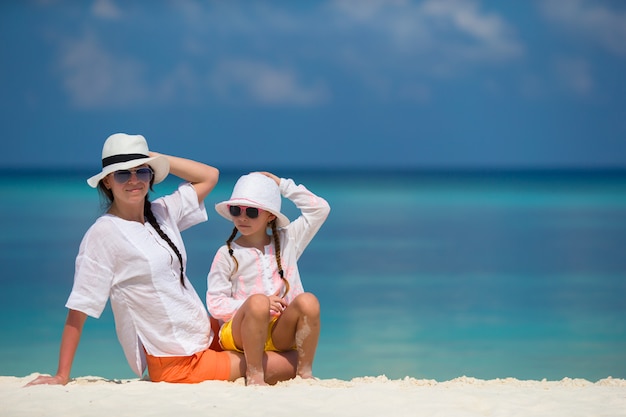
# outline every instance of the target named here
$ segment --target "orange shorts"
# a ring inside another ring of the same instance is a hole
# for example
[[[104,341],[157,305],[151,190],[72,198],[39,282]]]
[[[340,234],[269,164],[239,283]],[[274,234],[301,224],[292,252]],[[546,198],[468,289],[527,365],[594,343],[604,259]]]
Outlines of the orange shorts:
[[[163,357],[156,357],[146,353],[147,364],[149,377],[152,382],[188,383],[197,383],[209,380],[230,380],[230,358],[228,352],[218,352],[208,349],[189,356]]]

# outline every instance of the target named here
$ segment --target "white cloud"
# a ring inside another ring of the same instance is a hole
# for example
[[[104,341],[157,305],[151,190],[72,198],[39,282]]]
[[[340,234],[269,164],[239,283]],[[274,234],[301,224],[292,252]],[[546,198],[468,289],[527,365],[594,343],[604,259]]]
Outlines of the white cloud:
[[[164,67],[152,82],[145,79],[144,64],[135,58],[121,56],[120,52],[113,52],[106,49],[93,33],[81,37],[66,41],[62,47],[59,66],[62,75],[63,85],[73,105],[80,108],[122,107],[140,104],[154,105],[179,102],[191,103],[200,101],[209,93],[232,103],[248,102],[264,105],[293,105],[304,106],[319,105],[331,97],[328,89],[322,81],[304,82],[295,70],[281,67],[259,61],[245,60],[221,60],[210,72],[210,83],[200,81],[198,66],[183,61],[172,64],[173,68]]]
[[[463,77],[474,71],[499,66],[518,59],[525,54],[525,46],[517,37],[514,29],[502,15],[482,10],[479,2],[472,0],[428,0],[419,2],[401,1],[386,2],[375,0],[366,1],[365,6],[358,0],[337,0],[333,5],[336,36],[340,50],[337,61],[375,94],[383,94],[385,98],[394,97],[407,99],[406,90],[417,84],[424,85],[436,80]],[[416,102],[425,102],[430,95],[422,92],[413,96]]]
[[[370,93],[388,98],[412,96],[403,90],[415,84],[422,85],[431,77],[451,77],[462,76],[473,69],[498,65],[517,59],[524,54],[524,46],[517,38],[514,30],[501,15],[483,10],[476,0],[431,0],[419,2],[404,0],[334,0],[307,7],[305,12],[296,8],[278,6],[274,3],[249,4],[237,2],[211,2],[207,8],[198,9],[198,4],[176,3],[176,7],[185,22],[185,45],[194,45],[197,58],[204,54],[207,63],[223,61],[214,71],[212,77],[221,81],[212,83],[213,89],[223,97],[254,100],[258,104],[293,103],[316,104],[328,99],[330,89],[342,88],[317,75],[314,83],[302,81],[322,64],[341,78],[346,77],[352,83],[360,83]],[[225,56],[231,55],[222,46],[234,43],[239,46],[238,55],[242,59],[229,61]],[[413,95],[423,102],[425,94]]]
[[[594,86],[593,77],[591,76],[589,63],[585,60],[579,59],[559,58],[556,61],[554,66],[559,80],[566,89],[578,95],[584,96],[592,92]]]
[[[121,17],[121,11],[114,2],[113,0],[95,0],[92,5],[92,12],[95,16],[106,19],[116,19]]]
[[[556,0],[546,0],[540,3],[541,10],[546,18],[561,25],[568,30],[581,38],[589,40],[611,52],[620,56],[626,56],[626,10],[609,9],[606,2],[599,1],[575,0],[562,1]]]
[[[64,46],[61,67],[64,71],[64,84],[75,104],[87,107],[198,100],[213,93],[217,98],[260,105],[288,105],[311,106],[323,104],[331,99],[331,89],[344,88],[324,78],[329,71],[352,84],[348,88],[363,87],[362,91],[389,100],[396,98],[426,102],[431,95],[430,88],[424,88],[434,77],[458,77],[477,68],[488,67],[516,59],[523,54],[524,46],[517,40],[513,29],[501,15],[485,12],[475,0],[428,0],[421,2],[402,0],[339,0],[303,11],[267,3],[249,7],[236,3],[200,3],[188,1],[169,3],[168,18],[179,30],[168,35],[166,42],[177,51],[175,60],[164,60],[157,55],[126,53],[117,46],[107,46],[107,38],[96,34],[69,42]],[[96,0],[91,11],[100,18],[116,18],[124,15],[113,0]],[[199,83],[199,74],[209,73],[209,83]],[[232,46],[237,47],[237,59],[230,58]],[[150,71],[151,79],[147,80],[144,69]]]
[[[63,46],[59,66],[62,72],[63,84],[73,104],[78,107],[87,108],[106,106],[123,106],[139,102],[145,99],[146,95],[141,78],[141,65],[133,59],[116,57],[104,50],[93,34],[89,34],[82,38],[68,41]]]
[[[264,62],[245,60],[223,60],[213,70],[210,77],[210,84],[213,90],[221,97],[235,102],[243,100],[264,104],[281,105],[300,105],[304,106],[320,104],[328,99],[329,93],[323,82],[317,82],[307,85],[299,79],[295,71],[288,69],[276,67]]]
[[[467,60],[498,60],[518,57],[523,50],[522,46],[512,35],[512,31],[503,18],[495,14],[486,14],[480,11],[477,2],[465,0],[428,0],[420,8],[420,12],[424,17],[424,21],[429,22],[433,34],[442,34],[445,39],[452,35],[461,35],[439,45],[445,48],[451,48],[456,53],[461,52]],[[467,52],[463,53],[464,48]]]
[[[397,7],[402,7],[408,5],[407,0],[335,0],[332,5],[332,7],[358,21],[367,21],[376,18],[385,8],[390,6]]]
[[[477,2],[472,0],[429,0],[417,3],[404,1],[384,2],[376,0],[366,1],[366,8],[359,0],[339,0],[334,4],[336,10],[348,18],[357,21],[363,31],[375,34],[380,46],[378,52],[404,53],[432,60],[437,66],[444,65],[455,68],[460,61],[474,63],[489,62],[518,58],[523,52],[523,46],[515,37],[512,29],[501,16],[481,11]],[[363,39],[364,45],[368,39]]]
[[[195,69],[187,63],[179,63],[171,72],[159,81],[153,90],[153,94],[152,101],[158,103],[164,103],[183,102],[188,104],[199,101],[205,93],[202,89],[203,83],[197,75]]]

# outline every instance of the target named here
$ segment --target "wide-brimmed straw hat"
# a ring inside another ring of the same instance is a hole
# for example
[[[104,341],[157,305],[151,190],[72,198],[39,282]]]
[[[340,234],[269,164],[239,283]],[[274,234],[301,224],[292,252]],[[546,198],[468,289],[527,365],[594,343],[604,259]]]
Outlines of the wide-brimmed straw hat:
[[[274,180],[260,173],[250,173],[239,178],[235,185],[230,199],[216,204],[215,208],[218,213],[225,218],[231,221],[233,220],[229,210],[229,206],[242,206],[259,208],[267,211],[276,216],[276,223],[278,227],[285,227],[290,223],[289,219],[281,213],[281,195],[279,187]]]
[[[145,138],[141,135],[130,135],[123,133],[117,133],[108,137],[103,146],[102,153],[102,172],[86,180],[91,187],[96,188],[101,179],[110,173],[119,170],[123,170],[133,168],[145,164],[149,165],[154,172],[154,184],[161,182],[166,178],[169,172],[169,162],[167,158],[163,156],[150,157],[149,152],[148,145]]]

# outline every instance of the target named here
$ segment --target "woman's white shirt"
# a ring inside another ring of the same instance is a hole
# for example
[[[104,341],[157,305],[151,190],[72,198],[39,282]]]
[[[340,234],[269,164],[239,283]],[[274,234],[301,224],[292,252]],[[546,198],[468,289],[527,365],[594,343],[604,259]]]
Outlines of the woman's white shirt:
[[[107,214],[97,219],[84,236],[77,256],[73,289],[66,304],[67,308],[81,311],[90,316],[99,318],[109,299],[114,314],[117,335],[130,366],[138,376],[142,375],[146,366],[144,349],[153,356],[187,356],[208,348],[212,337],[206,309],[188,279],[184,277],[185,287],[180,283],[180,263],[176,254],[149,223],[142,224]],[[154,200],[150,206],[161,228],[175,244],[182,256],[185,265],[187,257],[180,231],[207,220],[207,214],[203,203],[198,203],[197,195],[191,184],[185,182],[174,193]]]

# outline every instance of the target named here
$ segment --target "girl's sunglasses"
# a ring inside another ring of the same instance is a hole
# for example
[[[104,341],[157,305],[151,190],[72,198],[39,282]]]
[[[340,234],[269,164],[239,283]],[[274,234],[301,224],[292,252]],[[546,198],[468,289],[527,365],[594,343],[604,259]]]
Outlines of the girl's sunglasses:
[[[234,206],[229,206],[229,211],[231,215],[231,216],[236,217],[240,216],[243,212],[245,209],[245,213],[248,218],[254,219],[258,217],[259,213],[262,209],[254,208],[256,207],[250,207],[240,206],[232,205]]]
[[[133,173],[135,174],[138,181],[144,182],[148,182],[152,180],[153,176],[153,170],[149,167],[143,167],[135,170],[119,170],[114,172],[113,175],[115,181],[120,184],[123,184],[130,180]]]

